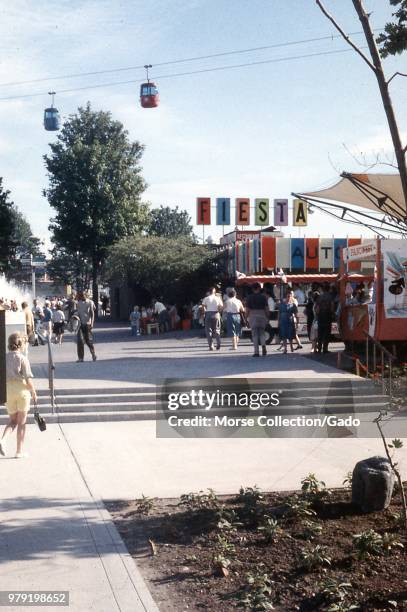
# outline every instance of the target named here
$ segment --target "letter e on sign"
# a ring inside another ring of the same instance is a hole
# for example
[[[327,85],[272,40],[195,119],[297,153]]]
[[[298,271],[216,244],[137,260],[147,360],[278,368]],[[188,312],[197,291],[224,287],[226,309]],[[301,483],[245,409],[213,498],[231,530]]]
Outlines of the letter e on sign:
[[[206,197],[197,197],[197,225],[211,225],[211,199]]]
[[[245,225],[250,225],[250,198],[236,198],[235,202],[236,214],[236,225],[247,226]]]
[[[293,226],[307,226],[307,221],[308,211],[306,202],[299,199],[294,199],[293,204],[294,204],[293,209]]]

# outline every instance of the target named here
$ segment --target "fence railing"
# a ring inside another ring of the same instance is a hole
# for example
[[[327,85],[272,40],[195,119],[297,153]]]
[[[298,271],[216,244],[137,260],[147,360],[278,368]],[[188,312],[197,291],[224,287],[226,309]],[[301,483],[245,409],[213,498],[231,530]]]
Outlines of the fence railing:
[[[366,376],[375,380],[381,380],[382,390],[383,394],[387,393],[391,398],[393,394],[393,363],[397,360],[395,356],[378,341],[371,336],[365,331],[366,340],[365,351],[365,364],[362,363],[360,359],[356,359],[356,374],[360,376],[362,371],[365,372]],[[386,371],[388,371],[388,377],[385,376]],[[386,390],[386,379],[388,382]]]
[[[56,412],[55,411],[55,370],[55,366],[53,358],[53,354],[51,342],[51,338],[50,334],[47,335],[48,355],[48,379],[51,403],[52,413]]]

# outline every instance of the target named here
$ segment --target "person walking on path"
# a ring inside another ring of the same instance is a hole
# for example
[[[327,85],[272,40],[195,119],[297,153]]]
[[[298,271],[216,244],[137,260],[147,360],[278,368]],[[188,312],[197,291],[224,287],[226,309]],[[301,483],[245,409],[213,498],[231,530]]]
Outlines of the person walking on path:
[[[292,294],[289,291],[283,301],[279,305],[279,330],[280,338],[283,343],[283,353],[287,354],[287,341],[290,342],[291,353],[294,351],[293,344],[293,340],[296,336],[296,316],[298,312],[298,309]]]
[[[18,332],[10,335],[8,339],[8,352],[6,358],[6,376],[7,394],[6,407],[9,417],[9,421],[4,430],[0,443],[0,455],[5,456],[5,444],[9,435],[17,428],[17,441],[16,458],[22,458],[27,456],[23,451],[26,427],[27,414],[30,408],[30,396],[35,403],[37,399],[36,391],[32,381],[33,376],[28,358],[23,355],[26,339]]]
[[[62,307],[62,303],[58,302],[55,310],[53,311],[52,316],[53,328],[54,340],[55,344],[61,345],[64,333],[65,317]]]
[[[325,283],[323,286],[323,290],[317,301],[316,308],[316,312],[318,324],[318,334],[317,353],[328,353],[328,347],[331,336],[331,328],[334,315],[334,301],[330,289],[329,284]]]
[[[42,321],[44,317],[43,309],[39,304],[36,298],[33,301],[33,306],[32,310],[34,321],[35,333],[40,344],[43,345],[45,344],[45,338],[42,333]]]
[[[94,347],[92,330],[93,328],[95,312],[95,305],[93,301],[86,297],[83,291],[77,292],[77,312],[80,322],[77,334],[77,353],[78,357],[77,362],[84,362],[84,346],[85,342],[89,348],[93,361],[97,359]]]
[[[229,337],[232,337],[232,350],[237,350],[238,346],[238,342],[241,334],[241,317],[245,317],[245,312],[243,304],[236,296],[236,292],[234,288],[229,288],[227,292],[228,299],[225,303],[224,310],[227,316],[226,325],[227,323],[227,332]]]
[[[205,314],[205,332],[210,351],[214,351],[213,343],[214,337],[216,340],[216,349],[220,351],[221,343],[220,333],[221,325],[221,312],[223,308],[223,301],[216,293],[216,287],[211,287],[207,296],[202,300],[202,304]]]
[[[141,314],[138,306],[136,305],[135,305],[129,317],[131,330],[131,335],[136,337],[140,336],[140,324]]]
[[[35,341],[35,328],[34,317],[32,312],[29,307],[27,302],[22,302],[21,306],[23,312],[25,316],[26,334],[27,338],[29,342],[26,343],[26,349],[28,354],[28,346],[30,341],[33,345]]]
[[[252,285],[252,291],[253,293],[248,296],[246,306],[246,313],[249,323],[251,329],[252,339],[254,347],[254,352],[253,357],[259,357],[259,344],[262,348],[262,354],[263,356],[267,355],[265,330],[269,317],[269,312],[267,298],[265,295],[260,292],[261,288],[260,283],[256,282]]]
[[[45,333],[47,339],[51,339],[52,331],[52,317],[51,302],[47,299],[44,304],[42,324],[42,328]]]

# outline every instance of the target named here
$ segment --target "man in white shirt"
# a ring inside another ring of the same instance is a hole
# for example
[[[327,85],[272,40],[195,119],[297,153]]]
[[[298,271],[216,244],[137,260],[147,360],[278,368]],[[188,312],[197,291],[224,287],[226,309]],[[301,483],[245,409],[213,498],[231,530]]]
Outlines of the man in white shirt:
[[[297,305],[302,305],[306,303],[306,299],[305,294],[300,285],[294,285],[294,296],[297,301]]]
[[[205,311],[205,331],[210,351],[214,351],[213,344],[213,339],[216,338],[216,349],[220,350],[221,343],[220,334],[220,313],[223,308],[223,303],[221,298],[216,295],[216,288],[212,287],[209,292],[209,294],[201,301]]]

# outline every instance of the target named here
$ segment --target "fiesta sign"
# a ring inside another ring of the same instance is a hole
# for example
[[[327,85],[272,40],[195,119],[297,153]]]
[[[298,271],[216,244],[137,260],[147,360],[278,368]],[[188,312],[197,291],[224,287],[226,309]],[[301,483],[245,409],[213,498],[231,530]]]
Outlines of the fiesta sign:
[[[216,212],[216,224],[224,226],[232,224],[243,226],[251,225],[262,226],[266,226],[271,223],[270,218],[271,210],[269,198],[254,198],[254,206],[251,206],[249,198],[236,198],[234,206],[235,212],[233,223],[231,220],[231,198],[216,197],[216,205],[213,207],[211,203],[211,198],[207,197],[197,197],[197,225],[211,225],[211,210],[214,208]],[[273,216],[273,224],[276,226],[289,226],[289,203],[288,199],[274,199],[272,208]],[[292,213],[292,225],[297,226],[307,226],[308,222],[308,210],[306,202],[299,199],[294,199]],[[251,222],[251,210],[254,210],[254,223]]]

